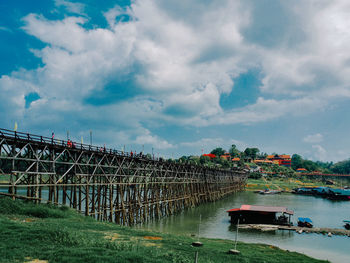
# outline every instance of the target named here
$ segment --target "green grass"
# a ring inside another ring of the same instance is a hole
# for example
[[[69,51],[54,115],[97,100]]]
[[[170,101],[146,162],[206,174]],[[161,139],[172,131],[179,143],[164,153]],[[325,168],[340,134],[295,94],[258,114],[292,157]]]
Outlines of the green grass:
[[[195,251],[199,250],[199,263],[220,262],[310,262],[326,262],[310,258],[301,254],[282,250],[276,247],[267,245],[238,243],[237,249],[241,251],[241,255],[230,255],[226,252],[233,247],[233,242],[228,240],[210,239],[200,239],[204,246],[198,249],[190,246],[195,239],[189,236],[172,235],[152,232],[119,226],[113,223],[97,222],[92,218],[82,216],[72,210],[65,207],[56,207],[49,205],[37,205],[20,201],[13,201],[7,198],[0,198],[0,262],[29,262],[34,259],[46,260],[50,262],[143,262],[183,262],[194,262]]]
[[[11,176],[7,174],[0,174],[0,183],[4,183],[5,184],[9,182],[10,180],[10,178]]]
[[[285,178],[273,177],[267,177],[269,178],[253,179],[248,179],[247,184],[247,190],[262,190],[268,188],[268,189],[277,190],[291,191],[292,189],[300,187],[312,187],[329,186],[325,184],[324,182],[320,181],[313,180],[307,179]],[[339,185],[333,185],[335,186],[331,186],[329,187],[336,187]]]

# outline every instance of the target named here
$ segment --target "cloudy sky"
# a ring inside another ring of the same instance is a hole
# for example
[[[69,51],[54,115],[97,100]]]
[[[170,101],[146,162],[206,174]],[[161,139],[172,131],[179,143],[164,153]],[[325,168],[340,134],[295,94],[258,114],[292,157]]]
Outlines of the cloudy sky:
[[[57,138],[65,139],[67,130],[74,140],[80,141],[81,135],[87,143],[92,129],[94,143],[114,148],[140,151],[143,145],[146,152],[154,152],[167,157],[193,154],[198,155],[217,147],[229,148],[234,143],[242,150],[246,147],[256,147],[267,153],[297,153],[314,160],[342,160],[350,157],[350,84],[350,2],[346,0],[216,0],[193,0],[189,1],[167,0],[102,1],[92,0],[79,1],[57,0],[0,0],[0,101],[0,127],[11,129],[18,123],[18,130],[50,136],[53,131]]]

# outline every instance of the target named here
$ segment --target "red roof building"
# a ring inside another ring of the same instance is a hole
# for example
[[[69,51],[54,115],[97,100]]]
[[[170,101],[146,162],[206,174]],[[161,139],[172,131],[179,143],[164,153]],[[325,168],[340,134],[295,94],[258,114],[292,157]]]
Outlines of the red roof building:
[[[281,166],[284,166],[291,167],[291,159],[290,155],[279,155],[275,154],[277,155],[269,155],[267,156],[267,160],[269,160]]]
[[[216,158],[216,155],[214,154],[208,153],[210,154],[204,154],[201,156],[206,156],[211,158],[209,159],[213,159]]]

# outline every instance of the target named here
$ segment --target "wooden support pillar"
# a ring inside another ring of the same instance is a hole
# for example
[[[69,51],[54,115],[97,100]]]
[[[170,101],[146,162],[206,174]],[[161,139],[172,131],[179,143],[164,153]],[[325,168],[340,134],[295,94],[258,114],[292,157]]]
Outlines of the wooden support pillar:
[[[111,184],[109,184],[109,208],[110,212],[109,219],[110,222],[113,222],[113,214],[114,210],[113,199],[113,185]]]
[[[90,210],[89,206],[90,200],[90,192],[89,181],[88,177],[84,180],[86,181],[85,200],[85,215],[88,216],[89,216],[89,212]]]

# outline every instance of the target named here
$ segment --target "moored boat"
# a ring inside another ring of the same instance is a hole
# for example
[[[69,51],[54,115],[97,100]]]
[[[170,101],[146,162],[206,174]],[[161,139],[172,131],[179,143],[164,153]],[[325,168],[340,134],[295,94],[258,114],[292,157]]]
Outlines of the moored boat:
[[[293,189],[292,193],[297,194],[318,196],[331,199],[334,200],[345,200],[350,201],[350,189],[339,189],[327,187],[303,187],[299,188]]]
[[[264,189],[266,190],[259,191],[259,194],[280,194],[281,192],[282,191],[274,190]]]
[[[346,228],[344,229],[350,230],[350,220],[344,220],[343,222],[345,223],[344,227]]]
[[[312,220],[309,218],[305,218],[299,217],[298,220],[298,225],[299,227],[303,227],[312,228],[313,227]]]
[[[350,201],[350,189],[330,189],[331,194],[329,196],[330,199],[337,200],[345,200]]]

